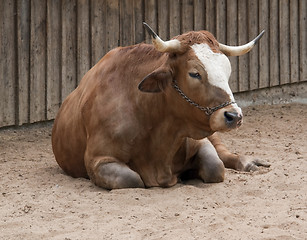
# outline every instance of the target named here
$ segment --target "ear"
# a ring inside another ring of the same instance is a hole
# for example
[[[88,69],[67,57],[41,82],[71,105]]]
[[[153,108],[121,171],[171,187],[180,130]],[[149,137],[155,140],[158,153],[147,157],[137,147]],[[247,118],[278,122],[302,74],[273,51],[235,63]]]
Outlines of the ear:
[[[171,72],[169,70],[165,69],[159,69],[155,71],[146,76],[141,82],[138,86],[138,89],[143,92],[146,92],[155,93],[163,91],[166,87],[169,81],[170,82],[172,78]]]

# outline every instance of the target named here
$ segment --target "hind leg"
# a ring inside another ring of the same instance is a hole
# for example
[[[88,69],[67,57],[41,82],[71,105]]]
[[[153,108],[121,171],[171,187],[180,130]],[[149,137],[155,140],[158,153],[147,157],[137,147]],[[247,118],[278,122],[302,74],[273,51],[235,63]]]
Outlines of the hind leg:
[[[198,174],[201,179],[205,182],[210,183],[215,183],[224,181],[225,168],[223,163],[219,157],[214,147],[207,139],[202,139],[201,142],[199,149],[196,156],[196,163],[198,166]]]
[[[90,161],[91,162],[87,166],[88,173],[91,180],[93,182],[98,186],[107,189],[133,188],[144,188],[144,184],[139,174],[134,171],[128,167],[125,163],[119,162],[116,158],[110,157],[97,157]]]

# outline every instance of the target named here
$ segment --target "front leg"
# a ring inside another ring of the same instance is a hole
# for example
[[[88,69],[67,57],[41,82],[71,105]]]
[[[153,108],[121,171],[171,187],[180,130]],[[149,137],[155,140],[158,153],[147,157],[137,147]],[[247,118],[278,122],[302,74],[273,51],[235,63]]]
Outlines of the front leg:
[[[229,168],[241,171],[254,171],[258,169],[258,166],[270,167],[270,164],[267,163],[259,160],[255,160],[251,161],[247,160],[244,156],[237,155],[230,152],[221,141],[219,137],[215,132],[214,134],[208,137],[209,141],[212,143],[216,150],[218,155],[223,162],[226,168]]]

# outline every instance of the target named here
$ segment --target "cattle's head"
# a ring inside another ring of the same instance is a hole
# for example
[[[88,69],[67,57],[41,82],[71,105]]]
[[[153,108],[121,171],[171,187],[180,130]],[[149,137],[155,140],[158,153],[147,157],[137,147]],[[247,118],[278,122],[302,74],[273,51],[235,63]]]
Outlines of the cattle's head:
[[[227,46],[217,42],[213,35],[207,31],[189,32],[178,36],[168,41],[163,41],[145,22],[144,24],[152,38],[154,47],[159,51],[167,54],[167,60],[157,69],[143,79],[139,86],[140,90],[146,92],[159,92],[164,91],[169,97],[168,102],[180,117],[192,122],[199,128],[209,132],[221,131],[225,131],[239,127],[242,124],[243,118],[242,112],[235,102],[233,95],[228,83],[231,72],[231,66],[229,60],[225,55],[230,56],[240,56],[250,51],[263,34],[264,31],[252,41],[242,46]]]

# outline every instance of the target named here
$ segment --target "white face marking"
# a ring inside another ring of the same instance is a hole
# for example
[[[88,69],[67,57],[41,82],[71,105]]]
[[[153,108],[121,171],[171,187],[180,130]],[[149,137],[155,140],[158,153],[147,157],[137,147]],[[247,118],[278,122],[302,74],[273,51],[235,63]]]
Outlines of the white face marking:
[[[231,72],[231,66],[229,60],[224,54],[220,53],[214,53],[208,45],[203,43],[204,44],[194,44],[192,47],[195,53],[198,58],[202,63],[208,75],[208,80],[210,84],[219,88],[225,91],[229,96],[232,101],[234,101],[233,95],[228,83],[228,80],[230,76]]]
[[[208,45],[204,43],[200,44],[195,44],[191,46],[199,60],[201,61],[208,75],[208,80],[210,84],[219,88],[225,91],[230,97],[231,101],[235,102],[233,94],[229,86],[228,82],[231,72],[231,67],[229,59],[225,55],[221,53],[214,53]],[[242,113],[240,108],[235,104],[231,104],[236,108],[239,113]]]

